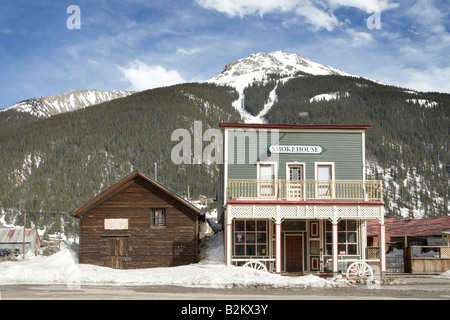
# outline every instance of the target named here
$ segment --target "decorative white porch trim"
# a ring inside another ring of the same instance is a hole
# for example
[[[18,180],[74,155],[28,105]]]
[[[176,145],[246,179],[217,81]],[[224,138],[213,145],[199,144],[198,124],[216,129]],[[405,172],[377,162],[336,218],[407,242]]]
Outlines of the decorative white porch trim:
[[[241,204],[227,204],[227,224],[230,224],[233,219],[271,219],[277,223],[281,223],[285,219],[327,219],[335,223],[342,219],[351,219],[374,220],[383,221],[384,213],[384,209],[383,205],[378,206],[372,205],[365,206],[363,205],[319,205],[315,204],[299,205],[281,205],[270,204],[266,205],[262,204],[251,205]]]

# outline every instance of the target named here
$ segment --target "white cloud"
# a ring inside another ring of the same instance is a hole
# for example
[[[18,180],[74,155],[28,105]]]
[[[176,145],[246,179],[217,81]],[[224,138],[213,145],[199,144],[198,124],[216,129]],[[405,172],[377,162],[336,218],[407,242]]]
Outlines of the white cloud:
[[[396,8],[400,6],[398,3],[393,3],[389,0],[363,0],[365,1],[357,0],[327,0],[328,4],[333,8],[344,7],[352,7],[357,8],[365,12],[368,8],[378,7],[381,11],[384,11]]]
[[[177,51],[177,55],[192,55],[198,53],[200,53],[201,50],[199,48],[195,48],[187,50],[183,48],[179,48]]]
[[[261,16],[267,13],[277,11],[286,12],[291,10],[295,8],[299,0],[282,0],[278,1],[268,0],[196,0],[197,4],[207,9],[214,9],[220,12],[225,13],[233,17],[237,16],[244,17],[245,15],[256,14]]]
[[[415,23],[420,26],[421,33],[428,34],[436,34],[446,33],[446,29],[444,23],[446,15],[437,8],[434,0],[417,0],[417,2],[411,7],[406,10],[407,14],[414,18]]]
[[[405,87],[414,89],[422,91],[434,91],[450,93],[450,84],[448,81],[448,76],[450,73],[450,67],[437,67],[433,66],[424,70],[420,70],[415,68],[408,68],[403,71],[403,82]]]
[[[97,70],[101,68],[101,66],[96,60],[88,58],[87,62],[90,67]]]
[[[318,7],[310,0],[283,0],[279,1],[267,0],[195,0],[199,5],[207,9],[213,9],[223,13],[225,13],[232,17],[240,16],[242,18],[247,15],[260,15],[261,17],[265,14],[278,12],[285,13],[293,12],[297,16],[304,17],[306,22],[312,26],[315,31],[323,28],[331,32],[339,23],[339,22],[332,12],[327,11],[326,8]],[[285,26],[292,22],[296,22],[298,19],[291,19],[286,22]]]
[[[354,47],[364,46],[369,44],[370,43],[374,40],[374,38],[372,34],[367,32],[359,32],[352,29],[348,29],[347,31],[346,29],[347,34],[351,37],[352,43],[350,44]]]
[[[340,23],[336,16],[332,13],[324,10],[315,6],[309,1],[302,1],[302,3],[297,7],[295,11],[299,16],[303,16],[305,19],[305,21],[313,27],[313,30],[319,30],[322,28],[326,29],[327,31],[331,31],[340,24]]]
[[[261,17],[266,14],[279,12],[284,13],[294,13],[296,17],[303,17],[307,24],[311,25],[313,30],[317,31],[323,28],[330,31],[343,24],[335,15],[334,11],[342,7],[354,7],[367,12],[367,8],[378,8],[381,10],[388,10],[399,7],[399,3],[392,3],[391,0],[367,0],[363,1],[359,0],[282,0],[278,1],[268,0],[196,0],[197,4],[207,9],[214,10],[227,14],[232,17],[238,16],[242,18],[247,15],[260,15]],[[285,21],[284,26],[295,24],[299,21],[295,17]]]
[[[180,73],[176,70],[167,70],[161,66],[150,66],[138,60],[134,60],[128,68],[120,67],[119,68],[123,75],[125,80],[131,83],[130,90],[140,91],[155,88],[173,85],[186,82]]]

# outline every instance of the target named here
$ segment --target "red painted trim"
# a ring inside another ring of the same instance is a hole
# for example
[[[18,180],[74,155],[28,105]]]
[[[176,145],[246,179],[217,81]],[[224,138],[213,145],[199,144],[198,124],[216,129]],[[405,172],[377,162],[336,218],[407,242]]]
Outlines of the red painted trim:
[[[373,206],[384,206],[384,203],[379,201],[332,201],[334,200],[326,201],[328,200],[320,201],[288,201],[278,200],[280,201],[272,200],[228,200],[226,204],[235,205],[237,204],[242,205],[253,205],[257,204],[276,205],[350,205]]]
[[[276,124],[258,124],[236,123],[220,123],[219,126],[222,127],[235,127],[258,128],[268,128],[291,129],[362,129],[366,130],[371,128],[371,125],[298,125]]]

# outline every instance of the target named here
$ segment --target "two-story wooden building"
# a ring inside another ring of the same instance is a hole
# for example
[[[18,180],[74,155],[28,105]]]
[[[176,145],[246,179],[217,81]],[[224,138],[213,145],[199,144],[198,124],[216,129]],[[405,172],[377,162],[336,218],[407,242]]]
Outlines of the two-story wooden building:
[[[221,127],[224,131],[224,156],[221,199],[223,209],[220,218],[225,227],[226,265],[241,265],[248,262],[259,261],[272,271],[279,273],[337,273],[346,270],[351,261],[367,261],[378,264],[381,271],[385,272],[385,253],[384,241],[380,241],[381,246],[375,258],[367,255],[366,222],[373,220],[380,222],[380,237],[384,239],[384,205],[382,201],[382,181],[366,181],[365,148],[365,135],[370,126],[364,125],[270,125],[223,123]]]

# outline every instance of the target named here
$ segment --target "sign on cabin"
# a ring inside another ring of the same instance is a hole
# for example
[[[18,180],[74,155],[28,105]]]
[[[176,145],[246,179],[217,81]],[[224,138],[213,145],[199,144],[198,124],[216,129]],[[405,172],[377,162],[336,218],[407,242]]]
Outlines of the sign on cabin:
[[[105,219],[104,222],[104,226],[105,230],[128,230],[128,219]]]

